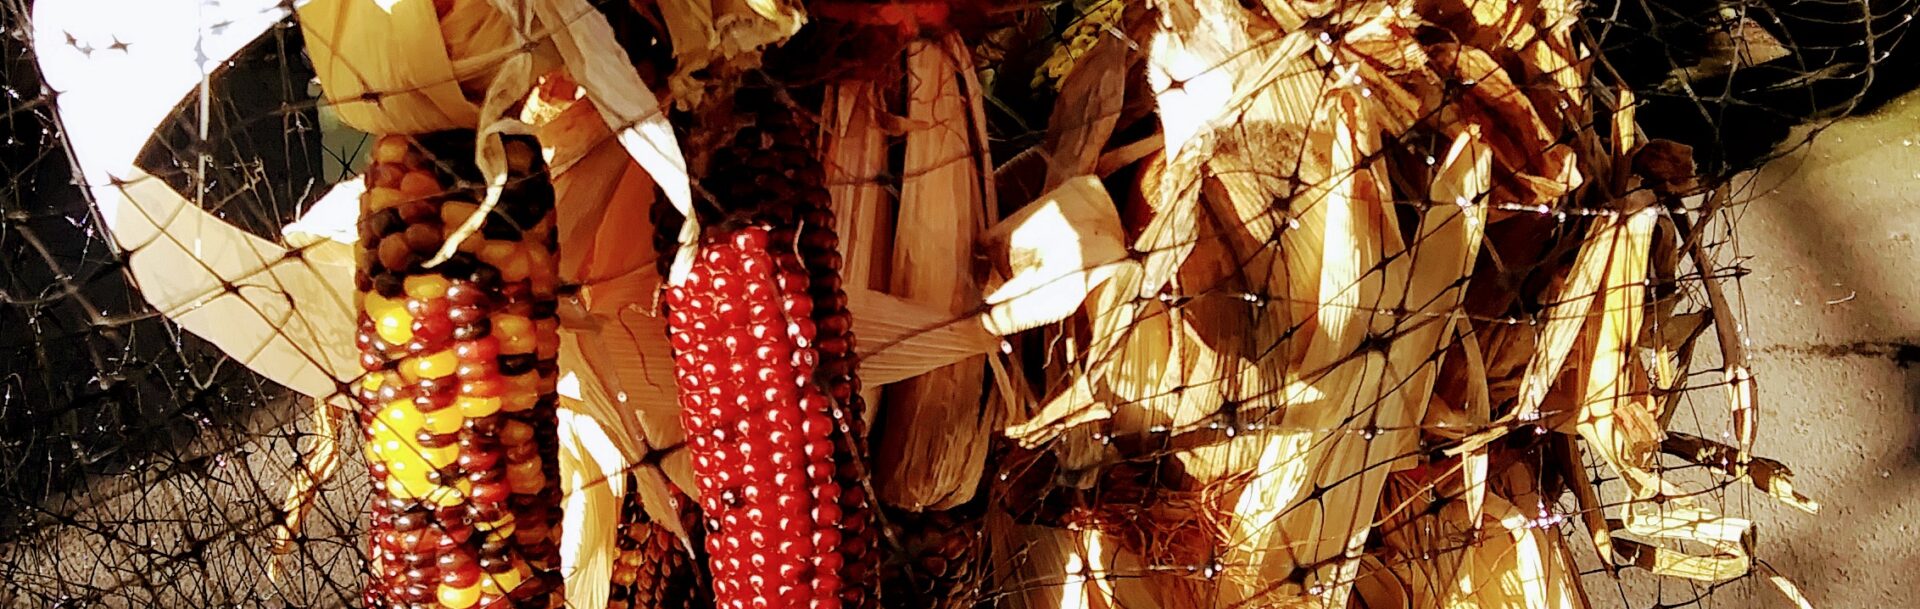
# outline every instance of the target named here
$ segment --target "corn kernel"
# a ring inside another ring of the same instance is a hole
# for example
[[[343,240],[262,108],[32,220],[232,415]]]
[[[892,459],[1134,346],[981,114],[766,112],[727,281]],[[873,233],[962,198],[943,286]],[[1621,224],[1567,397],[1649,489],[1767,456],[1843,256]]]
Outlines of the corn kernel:
[[[476,522],[474,525],[475,529],[481,531],[495,531],[505,527],[509,527],[513,526],[515,521],[512,513],[505,513],[497,520],[485,522]]]
[[[453,375],[457,369],[459,362],[453,350],[447,349],[425,356],[409,359],[406,366],[412,369],[414,375],[420,378],[438,379]]]
[[[460,452],[457,444],[443,447],[421,449],[422,455],[428,464],[435,468],[444,468],[453,464],[457,461]]]
[[[374,426],[377,438],[383,430],[394,437],[408,442],[421,428],[423,418],[411,402],[404,400],[398,400],[388,403],[379,414],[379,419]]]
[[[397,135],[379,138],[372,153],[372,161],[378,163],[400,163],[404,161],[409,148],[409,143],[406,137]]]
[[[412,319],[404,310],[390,312],[377,318],[376,329],[382,340],[391,345],[402,345],[413,339],[412,324]]]
[[[449,609],[467,609],[477,603],[481,595],[480,584],[459,588],[441,584],[438,590],[437,597],[441,605]]]
[[[527,280],[532,267],[524,248],[517,248],[498,266],[502,280],[510,282],[517,282]]]
[[[367,190],[365,207],[370,211],[379,211],[395,207],[407,201],[408,197],[398,189],[390,188],[376,187]]]
[[[531,409],[538,402],[539,394],[528,391],[509,390],[500,400],[500,410],[507,412],[519,412]]]
[[[436,435],[442,435],[457,432],[462,426],[466,417],[456,409],[443,409],[423,414],[422,429]],[[456,405],[459,400],[468,398],[456,398]]]
[[[525,316],[510,314],[497,314],[492,317],[492,330],[500,345],[500,354],[522,354],[534,352],[537,346],[531,321]]]
[[[410,297],[423,300],[430,300],[440,298],[445,295],[450,283],[445,277],[437,274],[427,274],[425,275],[414,275],[406,278],[403,283],[405,291]]]
[[[518,587],[530,572],[530,568],[523,562],[516,561],[513,569],[497,573],[490,574],[482,578],[481,587],[486,593],[505,595]]]
[[[490,397],[461,396],[455,399],[455,405],[462,417],[474,419],[489,416],[501,410],[502,402],[500,398]]]
[[[436,486],[428,493],[426,500],[438,506],[445,507],[452,507],[462,505],[467,502],[466,492],[444,486]]]
[[[412,171],[403,177],[399,186],[399,190],[410,199],[417,200],[440,194],[443,190],[438,182],[429,171]]]
[[[465,222],[479,208],[475,204],[464,202],[446,202],[441,209],[442,222],[451,229]]]
[[[497,267],[501,267],[511,258],[518,248],[517,244],[507,241],[490,240],[480,247],[477,256],[484,263]],[[502,278],[508,281],[514,281],[506,278],[503,269]]]

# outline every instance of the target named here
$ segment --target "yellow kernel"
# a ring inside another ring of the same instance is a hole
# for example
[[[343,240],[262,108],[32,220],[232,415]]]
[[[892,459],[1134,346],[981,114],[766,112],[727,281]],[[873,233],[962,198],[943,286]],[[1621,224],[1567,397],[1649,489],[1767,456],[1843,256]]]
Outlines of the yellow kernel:
[[[443,447],[433,448],[422,448],[422,452],[425,459],[431,466],[437,469],[446,467],[455,463],[459,455],[459,448],[456,444]]]
[[[530,409],[538,402],[538,394],[525,391],[508,391],[501,401],[501,410],[507,412],[518,412]]]
[[[435,274],[408,276],[403,283],[405,291],[410,297],[423,300],[430,300],[439,298],[445,295],[450,283],[445,277]]]
[[[616,585],[624,587],[634,585],[637,578],[637,569],[632,567],[623,565],[614,569],[612,577],[612,582]]]
[[[444,408],[423,415],[422,428],[435,435],[442,435],[456,432],[462,427],[465,418],[459,410],[454,408]],[[467,398],[455,398],[458,400]]]
[[[429,470],[424,462],[415,457],[395,458],[387,462],[388,476],[386,483],[389,492],[393,497],[401,499],[421,499],[429,496],[438,486],[427,481],[426,477]]]
[[[473,525],[476,530],[485,531],[492,531],[500,529],[504,527],[511,527],[515,523],[512,513],[503,513],[501,517],[495,521],[483,522],[477,522]]]
[[[486,530],[486,541],[500,541],[508,539],[512,537],[517,529],[517,525],[513,522],[509,521],[502,525]]]
[[[381,439],[382,432],[391,434],[392,438],[410,442],[421,428],[424,419],[411,402],[406,400],[395,400],[387,404],[379,413],[374,428],[376,439]]]
[[[464,418],[480,418],[491,415],[501,410],[502,402],[500,398],[490,397],[459,396],[455,399],[454,406]]]
[[[524,422],[515,420],[508,420],[501,426],[498,438],[503,445],[511,447],[526,443],[533,439],[533,428]]]
[[[422,199],[441,193],[443,189],[438,182],[429,171],[414,171],[404,175],[398,189],[408,197],[415,200]]]
[[[518,587],[531,570],[524,562],[516,561],[513,569],[483,576],[481,583],[482,588],[486,593],[505,595]]]
[[[412,339],[413,335],[411,327],[413,319],[403,310],[390,312],[376,319],[376,330],[381,339],[390,345],[403,345]]]
[[[441,605],[449,609],[467,609],[477,603],[481,595],[481,586],[477,584],[461,588],[453,587],[442,583],[438,588],[437,597]]]
[[[475,204],[464,202],[446,202],[441,208],[441,214],[442,222],[450,228],[455,227],[465,222],[479,208]]]
[[[528,279],[532,266],[530,261],[522,249],[517,249],[498,266],[500,271],[501,279],[508,282],[516,282]]]
[[[466,491],[444,486],[436,486],[428,493],[427,500],[441,507],[450,507],[464,504],[468,500]],[[465,482],[464,478],[459,482]]]
[[[364,206],[368,211],[380,211],[397,206],[407,201],[408,197],[398,189],[381,187],[376,187],[367,190]]]
[[[532,352],[537,348],[531,320],[524,316],[504,313],[493,315],[491,319],[492,333],[500,342],[499,351],[503,354],[523,354]]]
[[[403,345],[412,338],[411,324],[413,320],[406,310],[403,301],[384,297],[374,292],[368,292],[362,301],[368,316],[375,321],[377,331],[382,339],[392,345]]]
[[[387,163],[400,163],[405,159],[409,146],[406,136],[395,135],[381,138],[376,142],[372,157],[372,162]]]
[[[406,363],[408,368],[411,368],[417,377],[435,379],[447,377],[455,373],[459,363],[456,354],[451,350],[443,350],[432,354],[409,359]]]
[[[376,372],[370,372],[362,376],[360,380],[361,388],[367,391],[378,391],[384,383],[383,375]]]
[[[485,242],[476,254],[482,262],[497,267],[503,266],[519,247],[513,242],[493,240]]]

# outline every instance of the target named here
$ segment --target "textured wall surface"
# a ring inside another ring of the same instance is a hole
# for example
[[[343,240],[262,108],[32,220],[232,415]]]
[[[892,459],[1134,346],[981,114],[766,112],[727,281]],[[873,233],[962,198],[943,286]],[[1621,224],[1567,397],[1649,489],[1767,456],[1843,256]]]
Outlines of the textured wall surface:
[[[1920,603],[1920,587],[1911,576],[1920,566],[1920,436],[1920,120],[1920,95],[1909,95],[1871,116],[1842,120],[1742,184],[1750,194],[1739,214],[1737,242],[1722,248],[1722,264],[1737,257],[1750,273],[1729,296],[1743,306],[1763,411],[1758,452],[1793,466],[1798,487],[1824,504],[1814,517],[1779,506],[1753,492],[1733,491],[1723,509],[1757,520],[1758,556],[1798,583],[1817,608],[1910,607]],[[1682,602],[1703,591],[1687,585],[1631,577],[1621,583],[1589,575],[1595,598],[1638,609]],[[1764,582],[1741,582],[1700,601],[1700,607],[1792,607]],[[1723,400],[1715,395],[1680,413],[1675,426],[1683,426],[1690,415],[1703,435],[1719,438],[1726,428]],[[1704,375],[1693,383],[1717,381]]]

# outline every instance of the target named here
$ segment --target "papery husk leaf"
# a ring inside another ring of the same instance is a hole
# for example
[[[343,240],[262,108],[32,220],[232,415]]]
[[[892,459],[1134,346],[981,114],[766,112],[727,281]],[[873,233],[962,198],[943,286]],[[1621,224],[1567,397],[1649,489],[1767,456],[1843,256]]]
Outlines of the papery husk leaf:
[[[888,167],[888,134],[881,124],[884,108],[878,83],[868,80],[843,80],[828,85],[822,110],[822,145],[827,185],[835,212],[837,234],[843,259],[842,281],[850,287],[884,289],[887,285],[887,271],[891,264],[893,213],[891,194],[881,180]],[[871,347],[863,347],[861,395],[864,403],[880,405],[883,385],[906,376],[881,380],[868,374],[875,374]],[[874,344],[873,315],[881,311],[861,306],[861,333],[869,344]],[[870,407],[862,413],[870,429],[880,409]],[[909,328],[927,327],[913,321]]]
[[[857,366],[863,382],[878,385],[894,383],[998,350],[1002,344],[1001,338],[989,332],[972,316],[955,316],[942,309],[873,290],[848,289],[849,310],[860,311],[860,334],[863,353]]]
[[[985,230],[990,214],[987,166],[977,155],[986,145],[974,137],[978,120],[972,98],[982,93],[963,82],[962,75],[972,71],[969,54],[955,33],[940,42],[911,42],[907,51],[908,119],[927,126],[908,132],[888,293],[959,316],[980,302],[980,289],[971,272],[976,238]],[[883,390],[882,406],[870,469],[882,501],[911,510],[949,508],[971,500],[984,467],[992,413],[985,402],[985,356],[976,356],[904,379]]]
[[[563,396],[558,411],[558,432],[561,439],[558,452],[563,508],[559,549],[566,601],[571,606],[603,606],[609,593],[614,560],[620,554],[616,544],[623,500],[626,492],[625,458],[610,438],[607,430],[592,417],[580,415],[581,401]]]
[[[1035,203],[1022,208],[983,235],[981,249],[989,261],[1002,272],[1005,280],[988,281],[985,302],[991,308],[983,321],[989,330],[1001,336],[1060,321],[1079,309],[1089,292],[1130,262],[1117,209],[1099,179],[1089,176],[1070,180]]]
[[[1044,189],[1050,191],[1077,177],[1094,174],[1106,144],[1111,136],[1125,101],[1127,42],[1117,37],[1104,36],[1076,65],[1063,81],[1049,123],[1044,145],[1047,152],[1048,168]]]
[[[458,25],[458,29],[444,29],[432,2],[399,2],[389,5],[361,0],[317,0],[300,4],[297,11],[310,58],[323,87],[325,101],[343,122],[364,133],[418,134],[474,127],[480,122],[479,99],[470,99],[461,83],[479,83],[475,89],[485,88],[485,73],[462,74],[455,71],[455,61],[516,47],[517,39],[511,23],[485,0],[456,1],[445,20]],[[461,53],[455,57],[455,43]]]
[[[1658,217],[1658,209],[1647,208],[1619,218],[1614,225],[1615,241],[1601,286],[1585,342],[1591,350],[1581,361],[1584,378],[1575,428],[1592,451],[1622,474],[1636,499],[1648,499],[1658,490],[1658,476],[1651,471],[1662,432],[1656,420],[1644,367],[1639,363],[1633,343],[1641,334],[1645,308],[1645,283],[1652,230]]]
[[[1693,463],[1718,469],[1729,475],[1749,480],[1755,488],[1764,492],[1776,500],[1809,514],[1819,512],[1819,503],[1794,489],[1792,469],[1777,460],[1753,456],[1742,462],[1738,448],[1689,434],[1669,431],[1662,445],[1662,452],[1683,458]]]
[[[1148,82],[1155,94],[1169,161],[1157,198],[1150,198],[1157,214],[1134,246],[1145,255],[1146,277],[1141,286],[1141,296],[1151,296],[1163,288],[1192,249],[1202,168],[1218,154],[1244,153],[1251,162],[1264,163],[1292,157],[1277,146],[1287,141],[1289,128],[1297,128],[1311,119],[1323,76],[1307,55],[1312,39],[1302,30],[1284,35],[1255,26],[1252,15],[1240,5],[1217,0],[1192,3],[1170,3],[1159,13],[1160,25],[1148,50]],[[1257,172],[1214,172],[1223,179],[1229,179],[1241,221],[1256,238],[1270,236],[1277,219],[1271,216],[1268,194],[1291,192],[1284,168],[1263,167]],[[1247,124],[1255,127],[1253,138],[1238,132]]]
[[[758,66],[760,50],[786,41],[808,20],[804,10],[795,3],[784,0],[662,0],[657,4],[674,49],[675,71],[669,78],[672,97],[678,107],[689,110],[705,105],[711,83],[704,79],[708,73],[725,73]]]
[[[1534,104],[1495,59],[1480,49],[1447,43],[1429,47],[1430,63],[1440,74],[1452,81],[1474,83],[1442,105],[1437,121],[1440,126],[1468,123],[1480,125],[1483,139],[1492,147],[1500,171],[1496,172],[1496,192],[1500,201],[1528,205],[1556,205],[1559,198],[1582,184],[1573,148],[1560,143],[1554,132],[1542,119]]]
[[[553,40],[574,79],[585,89],[588,98],[627,153],[643,168],[684,218],[677,241],[680,245],[669,273],[670,282],[677,283],[691,266],[700,229],[693,212],[691,182],[679,143],[659,102],[631,64],[604,15],[585,0],[541,0],[532,5],[542,22],[555,31]]]
[[[1615,218],[1607,217],[1597,221],[1588,229],[1573,265],[1557,280],[1540,318],[1544,320],[1544,329],[1538,331],[1538,347],[1532,350],[1520,386],[1515,411],[1522,422],[1541,419],[1541,404],[1558,377],[1595,303],[1601,296],[1600,291],[1609,260],[1625,246],[1622,229]]]

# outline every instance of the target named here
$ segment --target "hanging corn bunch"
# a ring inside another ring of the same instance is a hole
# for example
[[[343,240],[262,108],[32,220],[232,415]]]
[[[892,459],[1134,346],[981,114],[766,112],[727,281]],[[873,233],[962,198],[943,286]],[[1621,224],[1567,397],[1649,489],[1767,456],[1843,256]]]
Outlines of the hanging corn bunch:
[[[364,601],[368,606],[795,607],[1586,607],[1572,555],[1590,548],[1607,566],[1715,583],[1753,573],[1752,523],[1710,510],[1669,474],[1662,457],[1709,466],[1807,512],[1784,466],[1756,456],[1753,383],[1697,225],[1712,220],[1725,195],[1700,183],[1686,147],[1640,136],[1633,94],[1596,67],[1570,1],[1091,1],[1039,7],[982,1],[336,2],[305,3],[298,14],[333,112],[376,139],[351,211],[289,230],[317,253],[351,243],[355,268],[281,289],[318,323],[281,338],[319,354],[352,333],[359,366],[342,357],[248,359],[248,364],[314,397],[323,430],[343,408],[330,380],[342,382],[356,405],[373,492]],[[1731,445],[1668,430],[1696,337],[1721,329]],[[292,489],[278,543],[292,544],[312,496],[337,463],[324,438]],[[183,323],[231,351],[277,343],[229,334],[183,312]],[[328,293],[353,294],[353,312],[327,309]],[[1682,290],[1697,290],[1708,305],[1680,311]]]

